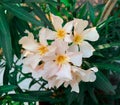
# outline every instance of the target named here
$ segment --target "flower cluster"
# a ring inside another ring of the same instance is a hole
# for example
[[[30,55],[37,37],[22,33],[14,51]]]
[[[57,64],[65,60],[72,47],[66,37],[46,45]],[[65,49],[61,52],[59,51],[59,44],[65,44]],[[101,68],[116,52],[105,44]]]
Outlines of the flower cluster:
[[[42,28],[39,32],[39,43],[36,39],[35,41],[33,34],[27,31],[25,32],[28,33],[28,36],[22,37],[19,42],[25,50],[25,54],[26,58],[24,60],[24,64],[30,66],[33,70],[40,71],[41,71],[41,74],[42,78],[48,81],[48,88],[57,87],[57,88],[64,84],[64,88],[70,85],[72,89],[71,91],[79,92],[79,82],[82,81],[87,82],[91,82],[95,81],[96,78],[95,73],[99,70],[95,67],[91,68],[87,70],[82,69],[81,64],[82,66],[82,58],[88,58],[92,56],[95,49],[86,41],[94,41],[98,40],[99,36],[97,32],[95,26],[94,28],[84,29],[88,26],[88,21],[80,19],[75,19],[67,23],[63,26],[62,27],[63,21],[63,19],[59,17],[52,14],[51,15],[51,21],[53,25],[55,30],[54,31],[47,28]],[[52,41],[49,44],[48,41]]]

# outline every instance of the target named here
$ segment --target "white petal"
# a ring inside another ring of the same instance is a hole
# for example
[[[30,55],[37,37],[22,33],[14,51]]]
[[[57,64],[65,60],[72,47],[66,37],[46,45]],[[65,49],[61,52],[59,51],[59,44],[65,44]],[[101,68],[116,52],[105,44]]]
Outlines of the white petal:
[[[44,65],[44,72],[43,77],[44,79],[49,78],[53,77],[51,76],[55,76],[55,75],[58,71],[58,67],[54,62],[50,61],[51,62],[46,62]]]
[[[66,23],[63,28],[67,33],[71,33],[73,26],[73,21],[69,21],[71,22]]]
[[[55,85],[58,89],[64,82],[64,80],[57,80],[55,84]]]
[[[53,87],[55,87],[56,79],[56,77],[52,77],[47,80],[48,81],[48,85],[49,89]]]
[[[65,52],[68,48],[68,43],[63,41],[64,40],[58,40],[60,39],[56,40],[53,42],[54,47],[55,45],[56,47],[56,53],[59,54],[64,54]]]
[[[95,72],[98,72],[98,68],[96,67],[94,67],[92,68],[89,69]]]
[[[54,40],[55,38],[55,34],[57,33],[47,28],[42,28],[39,32],[39,39],[41,44],[47,45],[47,40]]]
[[[82,54],[82,55],[84,58],[88,58],[92,56],[94,51],[96,50],[88,43],[89,42],[83,41],[80,45],[80,50]]]
[[[72,87],[72,90],[70,90],[78,93],[79,93],[79,83],[76,83],[70,87]]]
[[[38,47],[39,46],[36,40],[35,40],[33,35],[31,34],[30,34],[27,36],[22,37],[19,41],[19,44],[22,44],[22,47],[27,50],[31,51],[35,51]]]
[[[66,80],[67,81],[72,79],[71,73],[71,69],[70,64],[66,64],[68,63],[64,64],[60,67],[59,72],[57,72],[56,77],[57,75],[57,79]]]
[[[55,78],[57,77],[55,76],[52,77],[48,79],[48,84],[49,88],[55,87],[58,88],[62,85],[64,81],[63,80],[59,80]]]
[[[68,81],[64,83],[64,87],[69,87],[67,86],[71,83]]]
[[[70,46],[69,47],[68,51],[71,52],[78,52],[78,46],[74,44],[73,44]]]
[[[62,27],[63,19],[58,16],[54,16],[56,15],[51,14],[51,17],[52,23],[56,31],[60,29],[62,29]]]
[[[74,31],[75,33],[73,34],[78,33],[76,34],[81,34],[83,30],[87,27],[88,23],[88,21],[81,19],[74,19]]]
[[[78,53],[73,53],[69,54],[68,52],[68,54],[70,58],[70,62],[74,64],[72,65],[79,66],[82,64],[82,55],[79,51]]]
[[[82,35],[83,35],[85,40],[93,41],[97,41],[99,37],[99,35],[95,27],[94,28],[90,28],[83,31]]]
[[[31,69],[35,69],[40,61],[41,61],[41,58],[38,54],[34,55],[32,55],[34,54],[30,55],[26,58],[23,60],[23,64],[27,65],[31,67],[33,68]]]
[[[94,82],[96,80],[96,76],[93,70],[92,72],[89,68],[89,70],[82,70],[82,68],[79,72],[81,76],[82,81],[87,82]]]
[[[72,42],[72,38],[71,35],[67,34],[66,33],[64,40],[66,42],[71,43]]]

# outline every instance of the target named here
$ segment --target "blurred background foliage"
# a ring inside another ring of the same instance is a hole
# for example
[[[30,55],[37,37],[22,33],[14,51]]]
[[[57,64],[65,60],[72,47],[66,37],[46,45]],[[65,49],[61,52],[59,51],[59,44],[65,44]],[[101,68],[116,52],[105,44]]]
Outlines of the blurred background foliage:
[[[36,105],[35,102],[39,101],[41,105],[120,105],[120,0],[117,0],[114,7],[111,12],[107,17],[106,20],[101,20],[103,12],[105,12],[106,3],[112,0],[106,0],[103,3],[94,5],[88,0],[86,0],[82,3],[77,0],[0,0],[0,72],[4,71],[3,78],[1,76],[0,79],[3,79],[3,84],[0,85],[0,105],[24,105],[24,102],[28,102],[29,105]],[[89,59],[85,59],[85,60],[82,66],[85,68],[88,68],[93,66],[97,66],[100,71],[96,73],[97,77],[96,81],[93,83],[80,83],[80,93],[78,94],[70,91],[70,87],[66,88],[62,87],[62,86],[58,89],[52,89],[50,90],[45,88],[45,86],[48,83],[41,78],[37,79],[33,78],[31,73],[22,73],[22,64],[18,65],[17,63],[21,56],[21,47],[18,42],[22,36],[28,35],[24,32],[26,29],[34,34],[36,39],[38,38],[38,33],[41,27],[49,27],[50,29],[54,29],[49,19],[50,12],[63,18],[65,22],[72,20],[74,18],[81,18],[89,21],[89,27],[97,27],[100,36],[99,40],[91,44],[95,47],[96,51],[95,51],[93,56]],[[35,84],[39,84],[40,86],[39,90],[34,91],[26,90],[21,89],[18,84],[28,78],[32,79],[31,83],[29,84],[29,88]],[[14,56],[17,56],[17,60],[14,60]],[[112,8],[110,4],[107,9]],[[14,94],[9,92],[14,91]],[[114,2],[114,0],[111,1]]]

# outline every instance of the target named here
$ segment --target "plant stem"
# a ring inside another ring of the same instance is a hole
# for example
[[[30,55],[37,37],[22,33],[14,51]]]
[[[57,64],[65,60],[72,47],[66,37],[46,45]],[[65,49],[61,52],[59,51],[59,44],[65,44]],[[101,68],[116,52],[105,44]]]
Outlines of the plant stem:
[[[105,6],[100,19],[98,23],[98,24],[106,20],[110,14],[115,5],[117,1],[118,0],[108,0],[108,1]]]

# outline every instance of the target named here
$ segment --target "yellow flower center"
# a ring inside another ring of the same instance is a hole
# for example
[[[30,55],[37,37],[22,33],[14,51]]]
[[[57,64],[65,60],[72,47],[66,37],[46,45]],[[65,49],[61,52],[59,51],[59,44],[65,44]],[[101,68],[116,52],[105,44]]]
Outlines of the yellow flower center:
[[[38,50],[39,50],[40,55],[44,55],[47,51],[48,53],[48,47],[44,45],[41,45]]]
[[[64,38],[66,34],[65,30],[61,29],[57,31],[57,38],[62,39]]]
[[[75,36],[74,34],[73,41],[75,44],[81,44],[83,41],[83,36],[78,34],[76,34]]]
[[[65,55],[60,55],[56,56],[56,59],[55,60],[58,65],[64,64],[64,63],[68,62],[69,58]]]

